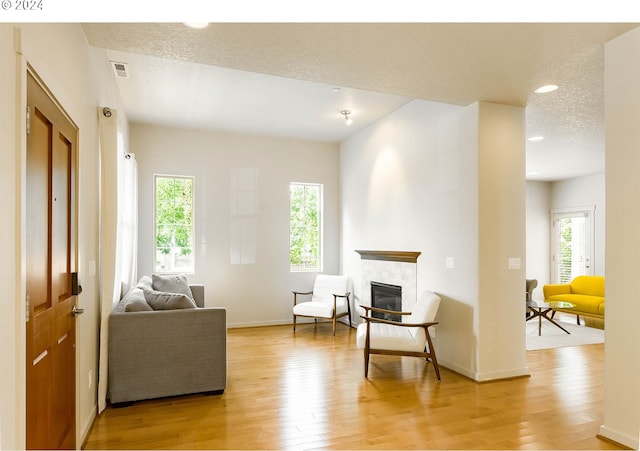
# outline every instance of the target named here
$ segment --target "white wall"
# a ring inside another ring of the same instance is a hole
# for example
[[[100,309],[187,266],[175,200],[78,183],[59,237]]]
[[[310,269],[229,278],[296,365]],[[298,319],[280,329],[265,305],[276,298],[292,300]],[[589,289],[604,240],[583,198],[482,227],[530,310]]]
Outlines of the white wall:
[[[25,424],[24,370],[25,360],[24,325],[24,263],[21,253],[24,238],[21,234],[20,210],[16,212],[24,192],[21,174],[24,169],[24,120],[21,114],[26,109],[26,63],[31,65],[79,128],[78,210],[79,214],[78,241],[79,271],[84,292],[78,298],[79,305],[86,313],[78,318],[77,348],[78,366],[77,439],[79,445],[87,432],[96,411],[98,283],[96,276],[89,276],[89,262],[98,260],[98,152],[96,108],[99,102],[114,94],[115,89],[107,90],[101,87],[115,82],[106,75],[99,77],[108,67],[107,62],[95,57],[89,48],[80,26],[76,24],[0,24],[0,59],[2,66],[0,93],[2,100],[0,111],[3,155],[0,202],[3,211],[17,213],[18,217],[2,215],[0,227],[3,231],[2,240],[6,240],[4,230],[9,231],[8,239],[16,242],[1,247],[9,258],[0,259],[0,283],[4,297],[0,304],[0,343],[0,357],[5,370],[0,373],[0,407],[1,447],[5,449],[19,449],[25,446]],[[90,385],[88,376],[90,370],[95,378]],[[11,275],[13,280],[5,279]]]
[[[524,272],[505,272],[507,256],[524,258],[524,148],[511,144],[510,139],[520,140],[523,123],[522,110],[488,104],[478,104],[462,107],[415,100],[341,144],[342,239],[342,256],[343,272],[355,277],[356,304],[360,296],[360,259],[355,250],[421,251],[418,261],[418,294],[426,288],[437,292],[443,299],[438,315],[437,338],[439,360],[446,366],[476,379],[483,379],[506,373],[516,374],[524,372],[524,325],[510,337],[510,327],[501,330],[505,337],[496,337],[496,322],[505,323],[511,316],[520,318],[524,307],[512,300],[522,298]],[[488,346],[494,346],[492,351],[480,351],[479,334],[484,334]],[[481,275],[480,266],[488,258],[496,258],[500,263],[485,263],[492,267]],[[493,226],[504,232],[503,238],[485,232]],[[510,210],[509,222],[505,224],[501,205]],[[454,258],[454,268],[445,268],[446,257]],[[491,250],[492,257],[484,253],[502,238],[503,243]],[[492,163],[497,153],[505,160],[501,163]],[[504,204],[491,201],[496,192]],[[493,285],[501,280],[500,291]],[[481,297],[487,306],[479,305]],[[481,218],[480,208],[486,208]]]
[[[640,210],[637,205],[640,194],[640,129],[638,125],[640,121],[640,27],[605,44],[605,76],[606,208],[606,297],[605,386],[604,423],[601,427],[600,433],[633,449],[638,449],[640,442],[640,345],[640,328],[636,325],[640,313],[640,305],[636,283],[640,269],[640,234],[637,227],[640,222]]]
[[[538,285],[533,292],[533,298],[542,300],[544,296],[542,290],[543,285],[550,283],[550,219],[551,191],[552,183],[548,182],[526,181],[526,279],[538,279]]]
[[[196,272],[187,278],[192,282],[205,284],[206,306],[226,306],[228,327],[292,323],[292,289],[311,289],[316,273],[289,273],[289,182],[311,182],[324,184],[324,272],[338,274],[339,268],[339,148],[337,144],[174,129],[134,124],[130,128],[131,152],[136,154],[139,174],[139,240],[138,275],[151,274],[154,255],[153,230],[153,174],[189,175],[195,177],[195,246]],[[255,264],[230,264],[232,226],[230,183],[231,171],[239,168],[253,168],[257,170],[257,195]]]

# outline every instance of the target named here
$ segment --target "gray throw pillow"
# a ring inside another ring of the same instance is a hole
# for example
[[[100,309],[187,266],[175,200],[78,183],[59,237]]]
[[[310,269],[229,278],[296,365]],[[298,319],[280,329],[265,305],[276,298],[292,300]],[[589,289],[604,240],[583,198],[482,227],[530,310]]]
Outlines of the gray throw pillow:
[[[152,290],[152,278],[146,275],[140,278],[138,282],[137,287],[143,290]]]
[[[153,311],[153,308],[147,303],[145,299],[134,299],[125,304],[125,312],[132,312],[149,311]]]
[[[143,291],[139,287],[134,287],[128,292],[121,302],[124,304],[124,312],[149,311],[153,311],[152,307],[146,302]]]
[[[162,275],[152,274],[152,288],[154,291],[183,294],[187,296],[192,300],[194,300],[193,295],[189,286],[186,276],[182,274]]]
[[[155,310],[164,310],[183,309],[196,308],[195,302],[190,298],[184,294],[176,293],[163,292],[152,290],[148,290],[144,292],[144,296],[147,303]]]

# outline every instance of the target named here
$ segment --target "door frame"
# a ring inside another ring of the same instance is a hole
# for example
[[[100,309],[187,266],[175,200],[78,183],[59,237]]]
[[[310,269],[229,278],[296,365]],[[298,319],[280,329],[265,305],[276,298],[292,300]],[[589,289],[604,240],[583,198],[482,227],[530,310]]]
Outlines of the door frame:
[[[51,99],[65,117],[74,126],[76,146],[74,160],[75,183],[73,188],[76,201],[73,209],[74,247],[72,265],[77,273],[79,265],[79,206],[80,202],[79,179],[80,134],[78,125],[40,74],[29,62],[20,49],[19,39],[16,47],[17,57],[17,102],[16,120],[17,134],[16,142],[19,148],[17,179],[18,191],[17,231],[19,244],[16,271],[16,288],[19,304],[16,329],[18,340],[16,344],[16,433],[22,449],[26,448],[26,355],[27,351],[26,342],[27,338],[26,329],[27,310],[26,297],[26,213],[27,209],[26,194],[27,150],[27,79],[29,74],[34,78]],[[79,381],[80,374],[79,361],[78,320],[75,324],[76,345],[75,350],[75,440],[76,448],[80,449],[82,434],[79,415]]]
[[[595,246],[595,205],[587,205],[589,206],[570,207],[554,209],[550,209],[549,220],[549,227],[550,233],[549,246],[549,260],[550,264],[549,269],[550,272],[549,279],[552,283],[559,283],[556,281],[555,266],[555,250],[556,240],[555,227],[554,223],[556,215],[576,213],[580,213],[584,212],[588,213],[589,231],[589,235],[587,239],[589,247],[589,254],[591,274],[594,274]]]

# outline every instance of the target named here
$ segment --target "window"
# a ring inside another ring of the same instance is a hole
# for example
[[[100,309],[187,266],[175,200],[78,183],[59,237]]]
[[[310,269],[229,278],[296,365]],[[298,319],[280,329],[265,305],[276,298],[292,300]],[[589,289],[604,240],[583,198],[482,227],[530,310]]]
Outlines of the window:
[[[321,249],[322,245],[322,185],[318,184],[296,183],[290,183],[290,271],[320,271],[322,267]]]
[[[194,273],[193,236],[193,177],[169,176],[155,175],[155,258],[154,271],[158,273]]]
[[[552,211],[553,247],[552,260],[553,258],[554,283],[568,283],[578,275],[593,275],[592,263],[593,209],[588,207],[579,209],[558,210]]]

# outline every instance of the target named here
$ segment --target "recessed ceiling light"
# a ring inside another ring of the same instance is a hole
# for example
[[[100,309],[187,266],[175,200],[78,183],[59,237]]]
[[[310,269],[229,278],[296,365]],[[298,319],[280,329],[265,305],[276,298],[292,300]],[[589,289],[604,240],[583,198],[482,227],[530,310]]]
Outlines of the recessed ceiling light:
[[[558,89],[558,87],[557,85],[549,84],[551,85],[546,85],[542,86],[535,90],[535,93],[548,93],[554,91]]]
[[[338,87],[334,87],[332,90],[333,93],[340,93],[341,91],[342,90]]]
[[[200,29],[206,28],[209,24],[210,23],[204,22],[184,22],[184,26],[185,25],[191,28]]]
[[[529,138],[528,137],[528,141],[533,142],[541,141],[545,138],[542,136],[533,136]]]
[[[540,174],[536,171],[530,171],[532,172],[528,172],[527,175],[534,176],[532,175],[536,175]]]

